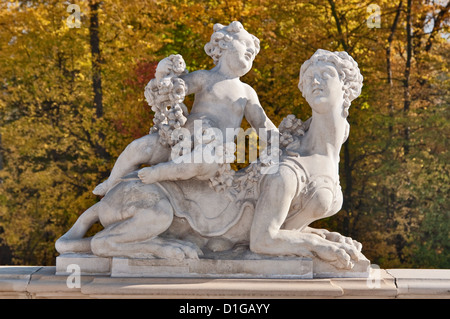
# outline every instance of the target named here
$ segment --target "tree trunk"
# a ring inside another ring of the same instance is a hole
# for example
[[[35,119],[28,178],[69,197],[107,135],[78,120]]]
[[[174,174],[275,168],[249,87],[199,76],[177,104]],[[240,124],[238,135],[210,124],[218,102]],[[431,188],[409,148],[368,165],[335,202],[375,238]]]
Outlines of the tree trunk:
[[[403,109],[405,117],[407,117],[410,109],[411,100],[410,83],[411,64],[412,56],[412,31],[411,14],[412,0],[407,0],[406,21],[406,31],[407,39],[406,58],[406,62],[404,76],[404,105]],[[410,126],[407,123],[404,132],[405,136],[404,147],[404,154],[407,155],[409,154]]]
[[[96,0],[89,1],[90,15],[90,27],[89,25],[90,39],[91,54],[92,70],[93,76],[92,85],[94,93],[94,105],[96,110],[96,114],[97,118],[101,118],[103,114],[102,93],[101,68],[101,54],[100,50],[98,10],[99,6],[99,2]]]
[[[426,43],[425,50],[428,53],[431,49],[434,39],[435,36],[441,28],[441,24],[444,19],[450,15],[450,0],[445,7],[441,9],[441,10],[438,14],[434,19],[434,23],[433,28],[430,33],[429,37]]]
[[[343,145],[344,160],[343,163],[345,184],[345,188],[343,192],[344,201],[343,204],[343,210],[347,212],[347,214],[344,218],[342,227],[345,234],[350,234],[352,230],[350,228],[350,217],[353,211],[353,201],[352,197],[353,187],[353,180],[351,164],[349,142],[350,136]],[[344,51],[350,54],[348,45],[345,40],[338,14],[335,4],[333,0],[327,0],[330,5],[332,14],[335,21],[338,33],[339,41]]]
[[[395,17],[392,25],[390,34],[388,38],[388,44],[386,50],[386,54],[387,76],[387,83],[389,86],[389,114],[392,119],[394,116],[394,104],[392,96],[393,92],[393,82],[392,78],[391,59],[391,53],[392,43],[397,27],[402,8],[403,1],[401,0],[398,5]],[[393,130],[393,126],[391,122],[389,125],[389,131],[392,136]]]
[[[3,168],[3,155],[2,140],[2,136],[0,133],[0,170],[4,169]],[[0,181],[1,183],[1,178]]]
[[[92,74],[92,86],[94,94],[94,98],[93,102],[96,112],[96,118],[99,119],[103,116],[102,88],[101,65],[102,61],[100,48],[99,29],[99,24],[98,11],[100,3],[98,0],[89,0],[90,16],[90,23],[89,27],[90,39]],[[102,158],[107,160],[110,159],[110,155],[102,145],[105,138],[105,136],[101,130],[98,134],[99,142],[96,143],[95,150],[97,155]]]
[[[344,35],[342,30],[341,21],[339,20],[339,16],[338,16],[335,4],[333,0],[328,0],[329,3],[331,7],[331,11],[333,16],[336,23],[336,27],[338,32],[339,37],[339,41],[341,44],[345,52],[346,51],[350,54],[348,46],[345,40]]]

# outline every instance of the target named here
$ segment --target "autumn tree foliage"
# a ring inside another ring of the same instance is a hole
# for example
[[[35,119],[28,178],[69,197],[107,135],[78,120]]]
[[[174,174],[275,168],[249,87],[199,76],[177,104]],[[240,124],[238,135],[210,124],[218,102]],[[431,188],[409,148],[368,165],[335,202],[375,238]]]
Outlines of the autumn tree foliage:
[[[153,115],[143,95],[145,85],[153,76],[158,61],[171,54],[182,54],[190,71],[214,67],[212,61],[203,50],[215,23],[227,24],[236,19],[261,40],[261,51],[256,58],[253,69],[242,79],[255,89],[268,115],[277,126],[286,115],[293,114],[305,121],[312,113],[297,87],[300,65],[319,48],[335,51],[345,50],[358,62],[364,78],[363,93],[350,107],[351,135],[342,148],[340,170],[344,201],[342,211],[328,219],[316,222],[313,226],[329,228],[362,241],[364,254],[381,267],[450,267],[449,226],[449,96],[450,86],[449,1],[437,0],[353,1],[333,0],[291,1],[279,0],[199,0],[73,1],[79,8],[79,29],[68,23],[77,17],[75,11],[67,10],[70,2],[56,1],[0,1],[0,263],[51,265],[55,260],[54,241],[65,232],[83,211],[100,199],[91,193],[93,188],[107,176],[116,158],[129,142],[148,133]]]

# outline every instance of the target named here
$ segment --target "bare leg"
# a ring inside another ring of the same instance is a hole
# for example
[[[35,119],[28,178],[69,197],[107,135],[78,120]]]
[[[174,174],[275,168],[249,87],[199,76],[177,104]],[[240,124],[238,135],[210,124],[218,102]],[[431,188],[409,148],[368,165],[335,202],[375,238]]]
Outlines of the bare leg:
[[[194,149],[191,153],[185,154],[181,159],[160,163],[151,167],[147,167],[142,169],[137,173],[142,182],[146,184],[150,184],[161,181],[166,181],[185,180],[195,178],[202,180],[206,180],[214,176],[219,169],[219,164],[212,161],[212,163],[208,163],[197,159],[202,159],[203,153],[203,148]]]
[[[122,177],[138,169],[140,165],[145,164],[152,165],[169,160],[170,149],[161,145],[158,140],[160,136],[156,133],[147,135],[131,142],[119,156],[107,180],[100,184],[94,189],[93,193],[97,195],[103,196],[119,182]]]
[[[161,199],[157,204],[149,208],[139,208],[131,205],[127,209],[127,215],[133,215],[129,218],[110,225],[100,232],[95,235],[91,243],[92,250],[96,255],[103,256],[118,256],[132,258],[150,258],[154,257],[163,258],[174,258],[178,259],[189,258],[198,258],[198,254],[202,252],[192,243],[179,240],[162,238],[158,236],[170,227],[173,219],[173,211],[172,207],[167,199]]]
[[[91,252],[91,245],[90,247],[91,238],[83,238],[86,233],[93,224],[99,220],[98,214],[98,210],[103,203],[99,202],[91,207],[82,214],[68,232],[67,232],[56,241],[55,246],[56,250],[60,253],[79,252]]]

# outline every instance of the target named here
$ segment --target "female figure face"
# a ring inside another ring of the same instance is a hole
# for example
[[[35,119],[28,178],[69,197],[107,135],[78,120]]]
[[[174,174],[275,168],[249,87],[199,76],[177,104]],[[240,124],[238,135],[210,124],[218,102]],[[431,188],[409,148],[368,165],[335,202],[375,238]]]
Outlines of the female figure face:
[[[327,62],[319,61],[321,62],[315,63],[308,68],[303,75],[304,87],[304,96],[315,113],[324,114],[331,111],[335,107],[342,107],[344,96],[344,84],[340,79],[337,71],[333,64]]]

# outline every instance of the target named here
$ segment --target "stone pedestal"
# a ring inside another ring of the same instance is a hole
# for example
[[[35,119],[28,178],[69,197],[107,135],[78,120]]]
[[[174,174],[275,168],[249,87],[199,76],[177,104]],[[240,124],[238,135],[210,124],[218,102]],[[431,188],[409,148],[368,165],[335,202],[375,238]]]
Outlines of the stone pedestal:
[[[108,258],[100,257],[90,254],[81,254],[69,253],[67,254],[62,254],[56,258],[56,275],[66,275],[69,273],[73,272],[71,265],[79,266],[80,274],[83,275],[109,275],[111,272],[111,268],[112,258]]]
[[[197,259],[174,260],[160,259],[132,259],[115,257],[113,258],[105,258],[88,255],[65,254],[57,257],[56,266],[56,275],[66,275],[70,273],[72,268],[67,269],[69,265],[78,265],[81,275],[109,275],[112,277],[172,277],[195,278],[278,278],[309,279],[313,278],[313,264],[311,259],[307,258],[294,258],[281,260],[277,258],[257,259],[211,259],[207,258]]]
[[[237,254],[220,254],[213,258],[207,255],[199,259],[172,260],[164,259],[133,259],[116,257],[108,258],[85,254],[64,254],[57,257],[56,262],[56,275],[66,275],[73,272],[73,268],[67,268],[71,265],[79,266],[79,270],[82,275],[107,275],[113,277],[155,277],[212,278],[242,278],[301,279],[324,278],[368,278],[370,271],[370,263],[367,259],[361,260],[350,270],[337,270],[332,266],[317,259],[290,257],[271,257],[254,254],[248,251],[244,251]]]

